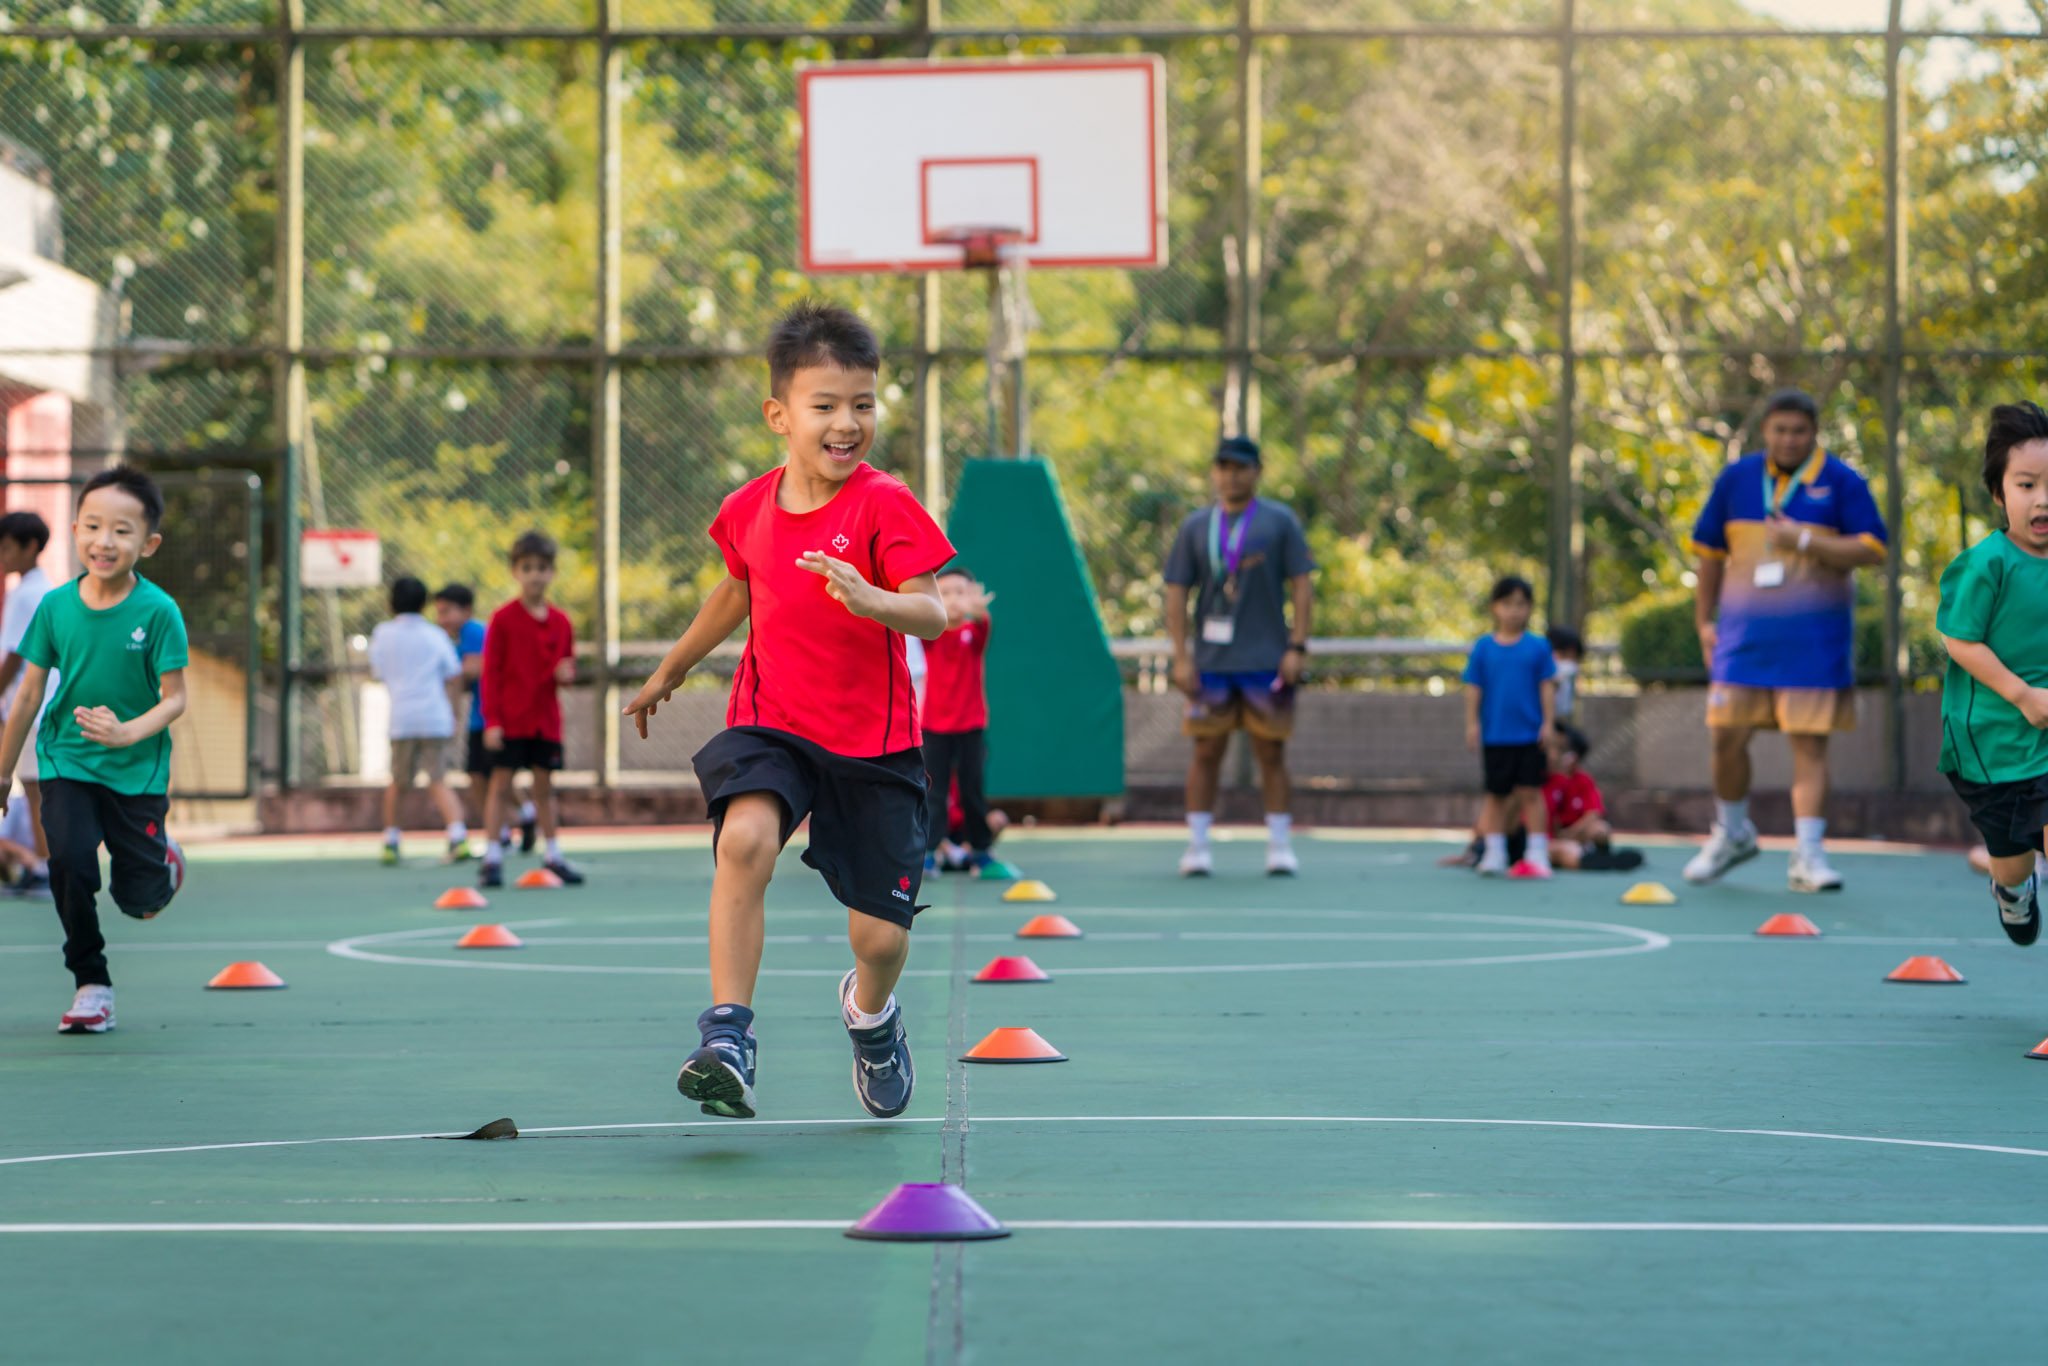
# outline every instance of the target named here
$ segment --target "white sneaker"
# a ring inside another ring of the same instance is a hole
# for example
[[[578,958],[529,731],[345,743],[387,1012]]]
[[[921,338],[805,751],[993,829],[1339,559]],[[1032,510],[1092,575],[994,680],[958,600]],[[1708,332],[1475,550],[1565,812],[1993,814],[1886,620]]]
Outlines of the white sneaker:
[[[1476,867],[1476,872],[1483,877],[1498,877],[1507,874],[1509,867],[1504,848],[1496,852],[1490,847],[1482,856]]]
[[[1210,845],[1191,843],[1181,857],[1179,863],[1179,874],[1184,877],[1205,877],[1210,875],[1213,867]]]
[[[1713,826],[1708,841],[1684,867],[1683,876],[1686,881],[1697,884],[1713,882],[1735,867],[1757,856],[1759,852],[1756,829],[1751,824],[1733,835],[1717,823]]]
[[[1794,892],[1813,893],[1839,891],[1843,886],[1843,878],[1829,865],[1823,849],[1794,850],[1788,866],[1788,888]]]
[[[1269,843],[1266,856],[1265,869],[1268,876],[1295,876],[1299,871],[1298,859],[1290,844],[1279,844]]]
[[[100,985],[88,985],[78,989],[71,1006],[60,1019],[60,1033],[73,1034],[98,1034],[115,1028],[114,993],[111,987]]]

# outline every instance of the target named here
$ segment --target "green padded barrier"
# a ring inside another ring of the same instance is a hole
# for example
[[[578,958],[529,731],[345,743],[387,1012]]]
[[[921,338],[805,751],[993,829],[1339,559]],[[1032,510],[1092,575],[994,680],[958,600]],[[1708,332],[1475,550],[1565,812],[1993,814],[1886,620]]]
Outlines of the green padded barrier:
[[[1120,795],[1123,789],[1123,709],[1121,681],[1099,613],[1095,593],[1061,498],[1053,468],[1042,460],[977,460],[967,462],[953,499],[948,530],[965,564],[995,597],[986,682],[990,706],[988,791],[994,797],[1075,797]]]

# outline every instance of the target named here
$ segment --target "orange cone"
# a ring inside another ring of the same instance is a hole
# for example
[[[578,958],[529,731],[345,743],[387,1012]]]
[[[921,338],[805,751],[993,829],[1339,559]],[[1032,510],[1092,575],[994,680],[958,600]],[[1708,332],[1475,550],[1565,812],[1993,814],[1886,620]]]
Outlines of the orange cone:
[[[482,909],[488,904],[486,899],[481,892],[474,888],[465,886],[450,888],[434,901],[434,908],[447,910],[460,909]]]
[[[1821,935],[1820,929],[1811,921],[1800,913],[1781,913],[1771,917],[1754,931],[1757,936],[1778,937],[1817,937]]]
[[[208,990],[249,989],[280,989],[288,986],[284,980],[260,962],[244,961],[232,963],[215,975],[207,984]]]
[[[462,949],[509,949],[522,947],[522,941],[504,926],[495,924],[476,925],[458,940],[455,947]]]
[[[993,959],[971,979],[976,982],[1041,982],[1050,981],[1052,977],[1027,957],[1019,956],[1000,956]]]
[[[1034,917],[1023,925],[1016,933],[1016,938],[1082,938],[1082,931],[1075,923],[1063,915],[1052,914]]]
[[[2044,1039],[2041,1043],[2037,1044],[2034,1049],[2028,1052],[2025,1056],[2032,1059],[2041,1060],[2048,1060],[2048,1039]]]
[[[1885,980],[1893,982],[1935,984],[1963,984],[1966,978],[1942,959],[1934,956],[1914,956],[1909,958],[1890,973]]]
[[[563,881],[558,875],[543,867],[537,867],[527,871],[517,878],[515,886],[522,889],[553,889],[563,887]]]
[[[1030,1028],[1006,1027],[993,1030],[961,1058],[961,1062],[1000,1064],[1050,1063],[1068,1061],[1067,1057]]]

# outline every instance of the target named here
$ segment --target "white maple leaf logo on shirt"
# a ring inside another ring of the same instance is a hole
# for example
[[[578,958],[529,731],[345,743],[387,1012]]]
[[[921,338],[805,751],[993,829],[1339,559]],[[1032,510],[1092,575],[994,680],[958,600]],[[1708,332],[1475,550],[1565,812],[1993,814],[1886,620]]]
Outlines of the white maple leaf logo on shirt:
[[[832,543],[834,549],[843,553],[848,549],[850,542],[848,538],[845,534],[841,533],[834,537]]]
[[[139,643],[146,639],[146,630],[142,627],[138,626],[132,633],[132,639]]]

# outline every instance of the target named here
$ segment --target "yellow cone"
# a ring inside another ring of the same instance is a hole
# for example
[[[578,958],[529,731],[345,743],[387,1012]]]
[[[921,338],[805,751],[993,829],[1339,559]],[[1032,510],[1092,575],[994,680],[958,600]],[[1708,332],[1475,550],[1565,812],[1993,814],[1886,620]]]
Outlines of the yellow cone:
[[[1633,905],[1675,905],[1678,899],[1668,887],[1658,882],[1646,881],[1634,884],[1620,898],[1622,904]]]
[[[1003,894],[1003,900],[1010,902],[1051,902],[1056,900],[1055,894],[1045,882],[1037,880],[1023,880],[1016,883]]]

